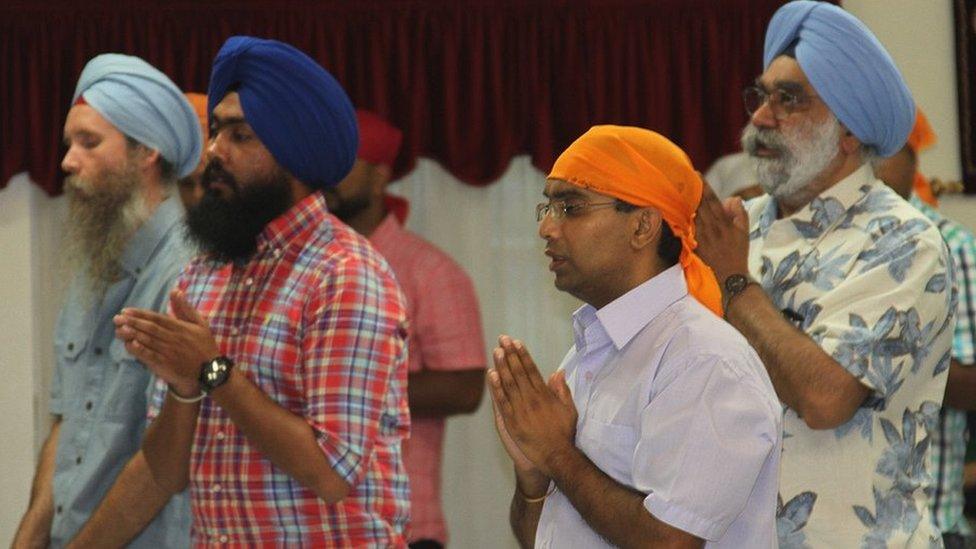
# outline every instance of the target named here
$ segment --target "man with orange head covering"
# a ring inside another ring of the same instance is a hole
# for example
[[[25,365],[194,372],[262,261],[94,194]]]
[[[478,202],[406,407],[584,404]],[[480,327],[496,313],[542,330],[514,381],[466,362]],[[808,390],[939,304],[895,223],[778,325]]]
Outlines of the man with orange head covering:
[[[178,186],[181,200],[185,208],[189,209],[196,205],[202,198],[204,194],[204,189],[201,183],[201,179],[206,163],[205,147],[201,157],[200,162],[192,173],[178,180]],[[202,133],[204,143],[209,142],[209,130],[207,118],[207,98],[206,94],[191,92],[186,92],[185,96],[196,113]]]
[[[686,547],[775,547],[776,492],[781,441],[780,405],[760,360],[744,339],[721,319],[721,294],[711,270],[696,256],[694,217],[703,183],[684,152],[659,134],[639,128],[598,125],[583,135],[560,156],[549,175],[537,216],[557,288],[586,302],[573,316],[575,345],[546,384],[522,342],[501,335],[489,376],[498,433],[515,466],[516,486],[511,505],[511,524],[522,546],[555,547],[657,546]]]
[[[414,549],[435,549],[447,544],[447,529],[441,506],[441,466],[445,421],[448,416],[475,412],[483,395],[486,358],[477,298],[473,285],[465,272],[443,251],[403,227],[407,211],[407,201],[386,193],[402,138],[401,132],[380,116],[367,111],[357,110],[360,144],[351,173],[326,195],[331,212],[365,236],[388,261],[406,297],[409,326],[408,346],[409,352],[408,397],[411,414],[411,437],[403,443],[404,461],[411,487],[411,532],[408,541]]]

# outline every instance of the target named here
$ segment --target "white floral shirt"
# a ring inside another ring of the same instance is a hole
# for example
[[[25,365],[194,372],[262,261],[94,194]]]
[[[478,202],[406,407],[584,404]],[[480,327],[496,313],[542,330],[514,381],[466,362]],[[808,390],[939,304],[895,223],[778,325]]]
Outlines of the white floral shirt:
[[[950,359],[955,292],[950,256],[938,230],[918,211],[875,178],[867,164],[791,216],[778,220],[775,200],[767,196],[750,201],[750,271],[785,316],[873,392],[848,422],[833,430],[811,430],[793,409],[786,409],[777,525],[780,547],[941,547],[941,539],[930,518],[928,500],[933,480],[927,468],[930,429],[937,423]]]

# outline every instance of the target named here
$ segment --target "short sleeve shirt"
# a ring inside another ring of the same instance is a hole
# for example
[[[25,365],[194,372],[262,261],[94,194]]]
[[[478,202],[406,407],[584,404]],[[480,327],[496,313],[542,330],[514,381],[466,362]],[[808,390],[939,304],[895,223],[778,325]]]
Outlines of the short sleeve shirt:
[[[873,176],[867,164],[788,217],[777,219],[777,205],[768,195],[750,202],[750,270],[778,309],[872,392],[848,422],[831,430],[811,430],[794,409],[786,409],[778,523],[780,547],[850,547],[878,545],[928,547],[940,538],[928,512],[933,480],[928,466],[930,434],[938,420],[950,357],[955,306],[954,275],[950,257],[938,229],[919,212]]]
[[[599,469],[621,484],[646,494],[644,508],[657,519],[706,541],[707,548],[774,548],[776,544],[775,512],[781,441],[781,407],[764,367],[746,339],[688,294],[683,273],[676,265],[598,310],[586,304],[574,314],[575,344],[561,365],[579,414],[575,443]],[[563,492],[556,490],[544,503],[536,533],[536,548],[609,548],[608,542],[591,529]]]

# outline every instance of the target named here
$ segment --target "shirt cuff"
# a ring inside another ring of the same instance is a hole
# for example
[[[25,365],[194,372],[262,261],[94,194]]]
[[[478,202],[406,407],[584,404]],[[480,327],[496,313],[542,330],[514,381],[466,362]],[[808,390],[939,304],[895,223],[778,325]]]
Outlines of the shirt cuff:
[[[727,525],[702,517],[693,512],[665,500],[656,493],[651,493],[644,500],[644,507],[657,519],[675,528],[708,541],[714,542],[720,539],[727,529]]]

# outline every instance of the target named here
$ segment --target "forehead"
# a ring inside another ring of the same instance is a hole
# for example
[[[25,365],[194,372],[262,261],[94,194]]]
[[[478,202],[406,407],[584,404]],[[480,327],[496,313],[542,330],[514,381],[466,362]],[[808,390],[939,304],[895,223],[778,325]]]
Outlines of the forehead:
[[[108,136],[116,134],[122,135],[119,130],[93,108],[89,105],[85,104],[76,104],[70,109],[65,122],[64,132],[65,136],[70,136],[79,132],[83,132]]]
[[[774,59],[763,73],[758,80],[761,85],[767,89],[790,87],[811,93],[815,92],[804,72],[797,61],[789,56],[782,55]]]
[[[215,106],[212,113],[215,117],[223,119],[232,118],[244,118],[244,114],[240,102],[240,98],[238,92],[230,92]]]
[[[588,200],[605,199],[609,200],[611,197],[588,190],[582,187],[560,179],[547,179],[543,193],[546,197],[558,199],[565,198],[580,198]]]

